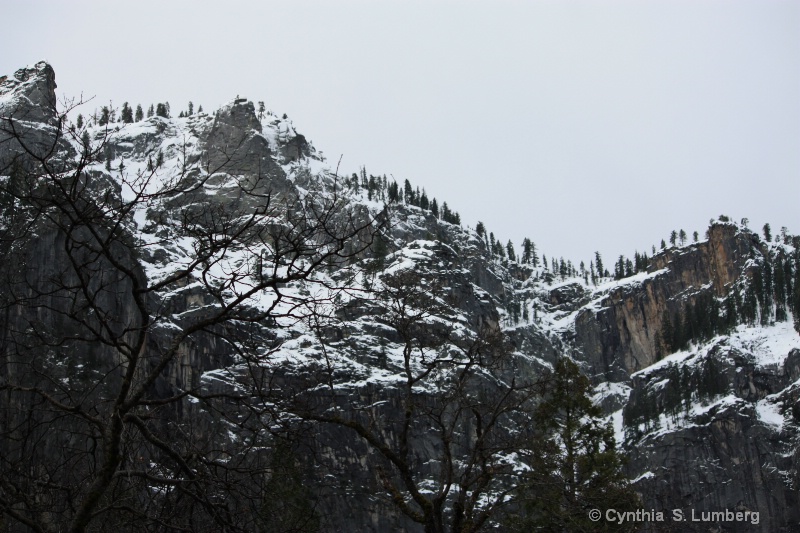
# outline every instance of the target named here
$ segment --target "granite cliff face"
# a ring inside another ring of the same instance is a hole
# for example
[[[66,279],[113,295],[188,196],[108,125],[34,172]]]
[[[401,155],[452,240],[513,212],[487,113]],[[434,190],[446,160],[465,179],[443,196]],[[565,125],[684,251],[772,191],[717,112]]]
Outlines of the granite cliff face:
[[[628,375],[655,363],[659,352],[658,337],[663,328],[662,321],[665,313],[678,314],[687,302],[693,302],[699,294],[711,293],[716,297],[725,297],[745,272],[746,263],[755,257],[759,247],[752,234],[742,233],[732,224],[713,224],[709,229],[706,241],[686,248],[670,248],[654,256],[648,270],[649,275],[639,283],[624,285],[610,291],[599,303],[600,309],[596,311],[588,309],[577,317],[575,324],[576,343],[585,353],[593,375],[601,375],[610,380],[624,379]]]
[[[304,495],[324,531],[424,531],[424,527],[399,510],[391,467],[413,465],[407,477],[420,482],[419,502],[437,490],[445,451],[467,462],[486,414],[457,411],[467,398],[490,404],[518,382],[535,382],[563,355],[576,360],[595,385],[595,399],[615,426],[618,446],[630,454],[628,472],[647,509],[699,511],[758,510],[760,524],[717,524],[721,531],[798,531],[797,450],[800,409],[800,338],[790,322],[799,245],[790,235],[771,243],[727,219],[712,223],[703,241],[659,251],[635,276],[594,282],[492,254],[485,236],[442,219],[429,208],[387,199],[389,187],[374,176],[340,180],[286,117],[256,115],[254,103],[238,97],[213,113],[85,127],[87,137],[104,149],[76,175],[68,164],[89,148],[55,108],[55,76],[49,64],[39,63],[0,80],[0,181],[2,185],[2,334],[0,447],[10,465],[30,451],[12,432],[33,410],[32,390],[70,413],[50,429],[35,428],[37,466],[67,460],[64,443],[87,462],[50,472],[48,491],[36,503],[0,485],[12,531],[26,531],[22,517],[56,531],[59,520],[78,520],[83,493],[58,493],[77,470],[91,477],[110,454],[83,408],[104,420],[123,420],[139,432],[112,467],[127,473],[144,464],[138,494],[205,516],[157,482],[172,467],[190,478],[215,469],[260,468],[261,477],[240,482],[243,496],[225,511],[256,517],[241,530],[290,529],[277,519],[289,511],[266,511],[265,490]],[[275,484],[273,453],[288,427],[294,431],[293,460],[310,493]],[[480,361],[485,371],[465,375],[424,366],[431,360]],[[137,409],[115,416],[132,398],[110,399],[128,374],[131,388],[145,382]],[[520,458],[505,453],[486,470],[512,480]],[[55,169],[49,188],[36,159],[37,150],[53,150]],[[41,208],[60,193],[86,191],[70,209]],[[524,433],[525,423],[511,416],[498,421],[506,440]],[[406,462],[380,457],[380,445],[401,447],[407,437]],[[113,216],[114,224],[81,225],[89,212]],[[449,517],[460,503],[454,491],[437,502]],[[404,425],[411,396],[426,417]],[[15,482],[41,486],[41,475],[15,471]],[[717,315],[707,328],[689,319],[710,309]],[[218,503],[210,490],[192,495],[211,509]],[[705,524],[671,524],[675,530],[711,531]],[[506,488],[501,482],[484,493],[487,501]],[[130,487],[117,480],[120,499],[130,497]],[[673,320],[680,321],[684,337],[674,340]],[[336,232],[353,228],[348,242],[339,242]],[[188,448],[169,448],[165,434]],[[99,522],[123,530],[128,522]],[[247,500],[256,484],[261,499]],[[202,454],[188,444],[207,443]]]
[[[0,133],[0,142],[3,146],[0,168],[7,168],[14,158],[28,151],[33,157],[49,155],[54,143],[58,143],[58,151],[69,153],[70,146],[60,141],[58,115],[56,109],[55,74],[51,66],[45,62],[39,62],[34,65],[17,70],[13,75],[0,77],[0,105],[4,117],[13,118],[13,128],[4,128]]]
[[[638,486],[649,503],[687,512],[691,509],[732,509],[760,512],[758,527],[750,523],[726,525],[730,531],[796,531],[798,521],[797,470],[798,466],[796,420],[789,407],[796,403],[796,385],[780,364],[766,365],[744,349],[739,335],[729,339],[722,339],[683,359],[680,371],[676,360],[671,367],[662,363],[635,375],[626,415],[630,415],[638,404],[653,402],[661,412],[670,413],[649,434],[628,436],[631,447],[631,469],[639,478]],[[673,399],[702,389],[700,381],[710,373],[716,376],[720,400],[707,399],[693,404],[685,401],[680,405]],[[682,530],[708,531],[706,524],[692,524]],[[683,368],[693,369],[688,374]]]
[[[20,120],[45,123],[55,125],[57,118],[55,89],[57,88],[54,71],[48,63],[41,61],[30,67],[19,69],[11,76],[0,76],[0,97],[4,97],[8,100],[4,104],[4,112]]]

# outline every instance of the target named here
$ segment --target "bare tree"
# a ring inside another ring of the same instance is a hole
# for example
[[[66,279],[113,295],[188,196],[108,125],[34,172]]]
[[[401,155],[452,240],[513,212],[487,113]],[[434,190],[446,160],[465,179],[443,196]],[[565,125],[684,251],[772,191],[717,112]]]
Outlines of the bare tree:
[[[130,174],[114,158],[114,130],[81,130],[68,125],[65,109],[47,127],[34,125],[16,110],[0,116],[0,192],[2,208],[0,285],[0,523],[8,531],[252,531],[269,522],[264,504],[270,490],[272,433],[277,430],[263,407],[255,378],[280,342],[276,329],[319,314],[345,286],[332,284],[319,272],[364,253],[380,224],[373,218],[354,215],[332,185],[310,194],[273,190],[274,169],[260,167],[257,173],[244,174],[239,167],[249,152],[234,140],[210,154],[184,152],[182,164],[164,169],[160,155],[151,152],[147,168]]]
[[[126,130],[75,127],[52,107],[0,108],[0,529],[13,532],[156,531],[314,531],[318,524],[294,447],[307,429],[321,445],[343,454],[341,433],[363,444],[368,453],[358,459],[393,509],[429,532],[474,532],[501,524],[526,466],[523,454],[535,440],[532,425],[544,389],[543,373],[504,339],[496,311],[466,317],[469,281],[439,279],[418,270],[385,269],[391,239],[383,213],[376,215],[340,196],[336,174],[289,181],[271,157],[266,138],[250,134],[258,125],[253,111],[244,128],[223,114],[196,119],[215,121],[208,136],[148,151],[137,160],[123,160]],[[378,384],[354,382],[349,357],[385,370]],[[364,323],[376,331],[373,344],[345,337]],[[170,128],[168,119],[154,116],[149,123],[158,134]],[[282,365],[287,353],[306,362]],[[321,428],[341,431],[322,437]]]
[[[332,365],[320,372],[322,387],[313,382],[305,393],[297,393],[281,408],[309,422],[345,428],[364,442],[370,451],[365,458],[392,502],[406,517],[424,527],[425,532],[474,532],[489,526],[509,499],[518,475],[515,453],[526,443],[533,400],[539,395],[540,382],[515,376],[515,356],[497,327],[486,324],[475,331],[456,316],[457,298],[448,288],[412,269],[381,275],[369,300],[354,300],[350,305],[360,307],[389,329],[386,335],[392,340],[390,370],[396,378],[384,384],[379,395],[356,387],[352,394],[342,396],[349,376]],[[337,342],[322,348],[336,351]]]

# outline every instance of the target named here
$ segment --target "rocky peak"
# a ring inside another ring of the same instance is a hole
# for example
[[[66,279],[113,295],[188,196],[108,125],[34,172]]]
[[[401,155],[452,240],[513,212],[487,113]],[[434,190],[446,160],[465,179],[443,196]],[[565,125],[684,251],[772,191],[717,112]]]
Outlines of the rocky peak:
[[[256,116],[255,109],[253,102],[246,99],[237,97],[237,98],[222,106],[216,113],[214,127],[217,128],[225,127],[234,128],[243,132],[247,132],[251,130],[255,130],[260,133],[262,132],[262,127]]]
[[[268,141],[262,134],[262,127],[256,115],[253,102],[238,97],[217,111],[206,142],[206,146],[210,168],[232,174],[245,174],[260,175],[280,173],[273,160]]]
[[[20,120],[52,123],[56,120],[56,98],[55,91],[56,87],[54,70],[47,62],[41,61],[33,65],[17,70],[12,77],[4,76],[0,78],[0,112],[4,116],[13,116]]]

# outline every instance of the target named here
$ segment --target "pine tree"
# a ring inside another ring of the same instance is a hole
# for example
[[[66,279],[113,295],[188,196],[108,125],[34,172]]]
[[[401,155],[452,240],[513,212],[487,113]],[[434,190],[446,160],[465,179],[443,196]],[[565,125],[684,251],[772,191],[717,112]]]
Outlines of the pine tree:
[[[122,106],[121,115],[121,119],[123,123],[133,123],[133,111],[129,105],[128,102],[124,102]]]
[[[763,298],[761,316],[762,325],[768,325],[772,319],[773,299],[773,269],[768,257],[767,255],[762,269],[763,273],[762,279],[763,285]]]
[[[158,103],[156,107],[156,114],[157,116],[165,118],[169,118],[168,110],[165,104],[161,103]]]
[[[107,125],[109,123],[110,119],[110,111],[108,106],[103,106],[101,109],[101,115],[98,121],[98,125],[103,126]]]
[[[681,380],[681,373],[676,364],[670,363],[667,367],[666,373],[668,381],[664,388],[664,399],[662,408],[675,422],[679,413],[682,401]]]
[[[264,497],[258,510],[257,523],[259,532],[288,531],[299,533],[312,533],[320,530],[320,518],[315,508],[312,494],[305,483],[299,463],[289,444],[283,440],[279,440],[273,450],[273,455],[269,467],[271,474],[264,485]]]
[[[531,260],[531,242],[529,238],[524,238],[522,244],[522,251],[521,262],[524,264],[530,264]]]
[[[373,258],[367,269],[367,273],[372,274],[377,273],[383,270],[385,266],[385,260],[388,254],[388,248],[386,242],[382,236],[379,233],[374,239],[371,249],[373,256]]]
[[[530,262],[534,267],[538,267],[539,263],[539,258],[537,253],[537,249],[535,243],[529,240],[530,246]]]
[[[621,254],[615,264],[614,271],[614,280],[618,280],[623,278],[625,274],[625,265],[624,258]]]
[[[150,118],[154,116],[154,109],[153,104],[151,104],[147,112],[147,118]]]
[[[662,316],[662,321],[661,325],[660,338],[663,355],[668,355],[676,351],[677,349],[675,337],[675,330],[671,316],[669,312],[665,310]]]
[[[776,322],[782,322],[787,320],[786,303],[786,286],[784,278],[785,271],[782,256],[777,256],[774,272],[774,285],[775,318]]]
[[[607,423],[602,423],[602,410],[591,402],[591,384],[573,361],[563,358],[557,362],[543,400],[534,413],[535,435],[525,455],[529,469],[519,489],[520,516],[510,528],[518,531],[635,531],[638,524],[632,522],[625,524],[613,524],[613,529],[601,526],[590,519],[589,511],[593,509],[613,509],[624,511],[637,509],[640,503],[623,473],[623,457],[617,453],[613,428]]]
[[[437,200],[435,198],[431,201],[430,208],[430,209],[433,215],[437,218],[439,218],[439,208]]]
[[[484,222],[478,221],[478,222],[476,226],[476,232],[479,237],[483,238],[485,234],[485,227],[483,223]]]
[[[676,244],[677,239],[678,235],[676,231],[674,230],[672,230],[669,240],[672,247],[673,245],[673,248]]]
[[[743,302],[740,307],[741,311],[741,317],[748,325],[753,326],[755,323],[757,316],[758,301],[754,284],[751,279],[751,281],[746,288]]]
[[[765,223],[763,227],[764,237],[767,242],[771,242],[771,228],[769,223]]]
[[[88,158],[89,153],[91,149],[91,144],[89,134],[87,130],[83,130],[81,138],[84,156]]]
[[[507,242],[506,249],[509,261],[516,261],[516,256],[514,248],[512,242],[510,240]]]
[[[680,241],[681,246],[684,246],[686,242],[687,238],[687,234],[686,233],[682,228],[679,232],[678,236]]]
[[[393,181],[393,182],[387,185],[387,191],[389,203],[395,203],[399,201],[399,194],[398,187],[397,183]]]
[[[404,202],[408,205],[412,204],[413,200],[413,189],[408,179],[404,180]],[[445,203],[443,207],[447,204]]]
[[[428,197],[424,188],[423,188],[420,199],[419,206],[423,209],[428,210],[430,205]]]
[[[143,112],[142,108],[140,104],[137,104],[136,110],[135,113],[135,121],[138,122],[142,120],[143,120]]]
[[[198,111],[196,112],[201,113],[203,112],[203,110],[202,105],[199,105],[198,107]]]
[[[686,324],[684,318],[685,314],[683,314],[679,311],[673,318],[673,336],[672,343],[673,351],[683,350],[688,347],[689,336],[687,335],[686,328]]]
[[[784,271],[783,276],[785,287],[784,292],[788,309],[792,309],[793,283],[793,273],[791,257],[786,257],[783,263],[783,267]],[[798,246],[795,246],[795,253],[800,254],[800,242],[797,242]]]
[[[735,327],[738,322],[738,313],[736,308],[735,299],[729,294],[724,303],[725,311],[724,332],[727,333],[731,332]]]
[[[699,235],[697,231],[694,231],[693,234],[693,239],[695,243],[699,242]]]
[[[604,270],[602,260],[599,251],[595,251],[595,265],[597,270],[598,276],[598,277],[602,278],[604,273]]]

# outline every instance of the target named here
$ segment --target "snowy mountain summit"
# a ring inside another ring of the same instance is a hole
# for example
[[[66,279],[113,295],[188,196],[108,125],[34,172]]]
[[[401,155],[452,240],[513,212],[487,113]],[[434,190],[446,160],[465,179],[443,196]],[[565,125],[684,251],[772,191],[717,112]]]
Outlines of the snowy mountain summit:
[[[57,108],[54,70],[43,61],[0,79],[0,324],[0,526],[14,531],[91,531],[522,531],[537,528],[562,531],[800,531],[797,449],[800,399],[800,238],[765,227],[763,236],[723,216],[711,222],[703,238],[682,236],[629,260],[621,256],[610,274],[598,252],[588,266],[543,256],[532,241],[504,244],[481,223],[465,228],[453,207],[406,181],[400,184],[362,169],[339,175],[284,114],[280,118],[260,103],[237,97],[211,113],[190,107],[175,117],[168,103],[97,110]],[[620,511],[651,510],[623,524],[607,513],[595,522],[589,511],[614,507]]]

